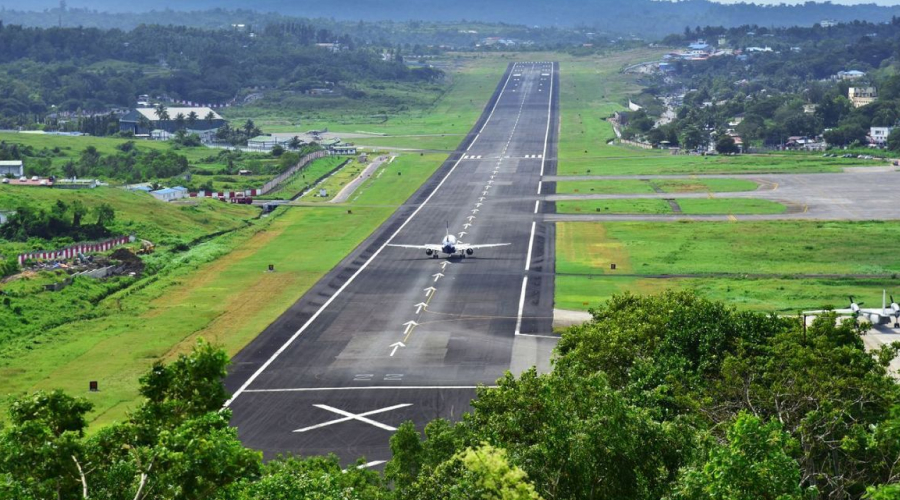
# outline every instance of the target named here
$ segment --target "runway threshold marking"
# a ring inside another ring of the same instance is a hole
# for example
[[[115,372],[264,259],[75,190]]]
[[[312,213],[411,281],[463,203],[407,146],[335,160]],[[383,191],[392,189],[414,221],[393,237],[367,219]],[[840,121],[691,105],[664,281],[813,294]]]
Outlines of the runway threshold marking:
[[[225,403],[223,407],[228,407],[279,357],[322,313],[349,286],[394,239],[427,204],[437,193],[459,166],[462,160],[461,156],[449,171],[421,204],[409,216],[400,226],[372,255],[327,301],[270,357],[257,369]],[[467,150],[471,148],[478,139],[491,120],[509,84],[512,75],[511,71],[492,107],[491,112]]]
[[[379,428],[393,432],[397,430],[396,428],[371,419],[365,418],[369,416],[387,412],[411,406],[413,404],[400,404],[389,407],[358,414],[356,414],[323,404],[315,404],[314,407],[344,416],[345,417],[295,430],[292,432],[300,433],[353,420],[363,422]]]

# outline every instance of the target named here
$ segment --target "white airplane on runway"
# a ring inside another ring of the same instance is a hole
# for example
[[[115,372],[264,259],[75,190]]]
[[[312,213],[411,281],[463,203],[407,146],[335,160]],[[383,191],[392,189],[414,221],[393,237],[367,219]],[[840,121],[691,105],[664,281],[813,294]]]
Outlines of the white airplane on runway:
[[[868,308],[861,308],[862,303],[856,303],[851,295],[849,309],[838,309],[831,311],[806,311],[803,313],[812,315],[830,312],[845,316],[862,317],[874,325],[886,324],[891,324],[895,322],[900,326],[900,305],[894,301],[893,295],[890,297],[891,305],[887,305],[886,291],[883,291],[883,303],[882,308],[878,309]]]
[[[401,248],[424,250],[427,255],[437,259],[440,253],[446,254],[449,257],[456,255],[463,257],[473,255],[476,249],[492,248],[496,247],[509,246],[511,243],[485,244],[472,245],[460,242],[456,237],[450,234],[448,223],[447,233],[440,244],[411,245],[389,244],[386,246]]]

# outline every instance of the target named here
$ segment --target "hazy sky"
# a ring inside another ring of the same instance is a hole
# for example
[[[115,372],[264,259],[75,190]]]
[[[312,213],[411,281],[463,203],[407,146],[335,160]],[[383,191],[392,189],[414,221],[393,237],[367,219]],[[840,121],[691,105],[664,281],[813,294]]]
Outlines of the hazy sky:
[[[875,4],[885,6],[891,6],[900,5],[900,0],[831,0],[831,3],[848,5],[853,4]],[[788,4],[796,4],[805,3],[805,0],[754,0],[752,3],[774,5],[783,3]],[[741,3],[742,0],[711,0],[720,3]],[[751,3],[750,1],[745,2],[747,3]]]

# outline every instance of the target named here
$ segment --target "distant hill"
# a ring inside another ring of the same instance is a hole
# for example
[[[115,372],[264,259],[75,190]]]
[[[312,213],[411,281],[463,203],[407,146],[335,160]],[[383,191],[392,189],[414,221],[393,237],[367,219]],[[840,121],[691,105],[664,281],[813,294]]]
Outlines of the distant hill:
[[[305,0],[183,0],[157,0],[141,4],[114,0],[68,0],[68,7],[113,12],[161,10],[198,11],[213,9],[250,9],[263,12],[272,12],[287,16],[330,18],[350,21],[405,20],[446,21],[467,20],[546,26],[551,25],[571,27],[580,26],[613,33],[657,37],[683,30],[685,26],[722,26],[729,27],[751,24],[763,26],[809,26],[822,20],[845,21],[862,20],[875,22],[888,21],[894,16],[900,16],[900,6],[883,7],[872,4],[848,6],[825,3],[810,3],[794,6],[759,6],[751,4],[723,5],[704,0],[686,0],[678,2],[647,0],[368,0],[333,0],[328,2]],[[36,11],[58,8],[59,2],[55,0],[30,0],[27,10]],[[19,0],[0,0],[0,6],[9,9],[23,9]],[[188,19],[172,18],[173,23],[197,24]]]

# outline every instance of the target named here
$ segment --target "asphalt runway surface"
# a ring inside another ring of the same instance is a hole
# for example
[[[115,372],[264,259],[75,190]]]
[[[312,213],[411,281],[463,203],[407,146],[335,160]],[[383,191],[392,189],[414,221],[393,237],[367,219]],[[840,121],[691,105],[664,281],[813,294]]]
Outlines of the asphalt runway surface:
[[[542,174],[554,174],[558,125],[558,64],[537,62],[511,64],[472,132],[426,184],[365,242],[235,357],[226,385],[234,396],[228,404],[243,443],[271,458],[280,453],[307,455],[337,454],[347,464],[363,456],[374,466],[390,458],[389,439],[398,425],[411,420],[421,428],[434,417],[457,419],[469,408],[477,385],[491,385],[508,370],[517,372],[548,361],[557,339],[550,335],[553,312],[554,226],[546,223],[540,194],[554,187],[540,183]],[[425,252],[384,246],[388,244],[439,244],[448,226],[452,233],[470,244],[512,243],[507,247],[479,250],[470,258],[429,258]]]
[[[553,221],[665,221],[688,220],[838,220],[900,220],[900,205],[897,201],[900,173],[894,168],[876,168],[850,170],[842,173],[804,174],[764,174],[697,176],[678,176],[556,177],[547,177],[544,181],[573,180],[670,179],[723,178],[747,179],[759,183],[761,187],[754,191],[710,193],[680,193],[626,194],[561,194],[544,196],[546,202],[600,199],[643,199],[652,198],[671,199],[694,198],[756,198],[769,200],[785,204],[788,208],[787,213],[762,215],[627,215],[555,214],[547,217]]]

